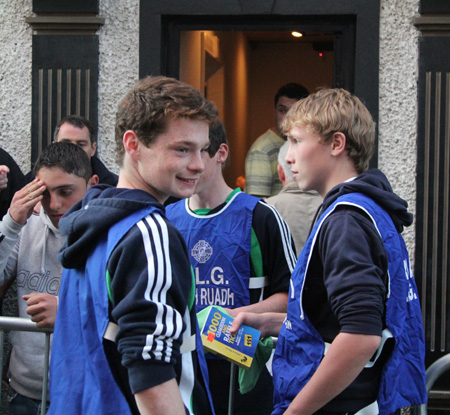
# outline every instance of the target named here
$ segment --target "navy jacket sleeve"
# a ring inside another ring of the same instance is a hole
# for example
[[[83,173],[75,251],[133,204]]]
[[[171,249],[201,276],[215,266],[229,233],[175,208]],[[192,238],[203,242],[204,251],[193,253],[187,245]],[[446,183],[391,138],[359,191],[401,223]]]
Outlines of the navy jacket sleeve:
[[[122,363],[128,370],[130,385],[133,393],[158,385],[176,376],[175,365],[179,363],[182,334],[185,327],[183,320],[192,284],[192,276],[184,242],[177,230],[158,213],[154,213],[135,225],[115,248],[109,260],[107,268],[111,279],[111,290],[113,298],[112,316],[120,327],[117,339],[118,349],[122,356]]]
[[[382,240],[374,225],[366,215],[358,209],[349,207],[340,207],[325,220],[319,235],[318,244],[319,254],[323,267],[324,282],[329,302],[333,311],[339,322],[341,332],[359,334],[380,335],[383,328],[384,311],[387,292],[387,257]]]

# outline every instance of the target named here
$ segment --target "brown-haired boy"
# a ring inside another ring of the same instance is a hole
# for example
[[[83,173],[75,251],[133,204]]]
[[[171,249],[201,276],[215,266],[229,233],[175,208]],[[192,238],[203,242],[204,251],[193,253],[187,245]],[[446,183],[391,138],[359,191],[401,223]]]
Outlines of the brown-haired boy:
[[[374,146],[374,124],[370,113],[357,97],[342,89],[325,89],[313,94],[294,105],[286,116],[283,127],[290,143],[286,159],[301,190],[317,190],[325,200],[293,274],[287,316],[274,314],[258,315],[241,314],[236,320],[235,327],[244,321],[259,328],[266,334],[280,334],[273,363],[274,377],[274,414],[332,414],[355,413],[364,408],[371,414],[390,414],[400,408],[425,402],[424,343],[419,300],[406,249],[400,232],[412,223],[412,215],[407,212],[407,203],[394,194],[386,177],[377,169],[367,170]]]
[[[204,168],[203,155],[209,144],[209,124],[217,117],[217,109],[195,89],[172,78],[160,77],[147,77],[138,82],[120,102],[116,118],[116,145],[120,167],[118,187],[100,186],[92,190],[61,222],[61,228],[68,233],[67,247],[60,252],[60,260],[65,268],[60,293],[60,307],[56,321],[52,354],[50,386],[51,404],[49,414],[186,414],[208,414],[213,412],[208,398],[207,375],[200,368],[205,363],[202,348],[196,348],[196,321],[193,277],[185,244],[181,235],[165,217],[163,204],[169,196],[181,198],[190,197]]]

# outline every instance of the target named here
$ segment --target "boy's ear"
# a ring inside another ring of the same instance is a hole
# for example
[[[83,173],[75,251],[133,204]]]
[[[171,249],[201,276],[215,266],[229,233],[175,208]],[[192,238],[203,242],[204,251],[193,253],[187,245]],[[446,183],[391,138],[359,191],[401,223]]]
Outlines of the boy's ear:
[[[224,144],[221,144],[216,154],[217,154],[217,162],[221,164],[225,163],[228,157],[228,154],[229,150],[228,145],[223,143]]]
[[[132,130],[128,130],[124,133],[123,138],[123,143],[125,151],[133,158],[136,159],[139,155],[139,148],[141,143],[136,133]]]
[[[334,132],[331,141],[331,147],[332,155],[338,155],[342,153],[345,149],[346,143],[346,135],[341,132]]]
[[[279,178],[282,184],[284,185],[285,183],[286,178],[284,170],[282,166],[278,164],[277,166],[277,170]]]
[[[88,188],[95,185],[99,183],[99,179],[98,175],[94,174],[95,175],[92,175],[88,182],[87,187]]]

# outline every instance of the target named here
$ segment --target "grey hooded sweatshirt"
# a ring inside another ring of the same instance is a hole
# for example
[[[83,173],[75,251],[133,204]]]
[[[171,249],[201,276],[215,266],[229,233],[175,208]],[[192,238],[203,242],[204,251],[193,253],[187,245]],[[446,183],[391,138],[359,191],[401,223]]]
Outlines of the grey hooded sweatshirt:
[[[16,278],[17,286],[18,317],[31,318],[26,312],[26,301],[22,300],[23,295],[35,292],[52,294],[58,296],[62,267],[57,258],[57,254],[66,239],[53,224],[42,208],[39,215],[32,215],[24,226],[17,224],[11,217],[8,212],[0,223],[0,285],[6,284]],[[41,399],[43,376],[45,334],[15,331],[10,334],[12,349],[9,370],[10,385],[19,393],[33,399]]]

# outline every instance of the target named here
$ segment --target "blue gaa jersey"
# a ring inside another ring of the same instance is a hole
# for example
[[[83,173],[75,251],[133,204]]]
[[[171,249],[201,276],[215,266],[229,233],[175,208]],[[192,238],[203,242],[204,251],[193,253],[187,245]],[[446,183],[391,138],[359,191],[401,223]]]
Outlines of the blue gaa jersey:
[[[114,247],[128,229],[156,208],[151,206],[146,210],[137,212],[115,226],[121,226],[120,232],[115,232],[109,240],[106,236],[98,244],[89,257],[85,269],[64,269],[60,293],[60,301],[55,326],[50,369],[50,393],[51,403],[48,414],[64,414],[68,415],[89,414],[131,414],[132,412],[126,399],[113,377],[103,347],[103,337],[109,322],[109,305],[106,276],[106,263]]]
[[[185,239],[196,279],[196,298],[197,312],[208,306],[215,305],[230,308],[235,308],[251,304],[249,291],[251,280],[258,280],[262,282],[264,278],[250,278],[251,229],[253,211],[260,199],[242,192],[233,192],[232,197],[221,210],[214,214],[203,215],[192,212],[188,206],[188,200],[183,200],[166,207],[166,216],[177,228]],[[262,285],[255,284],[255,288],[262,288]]]
[[[393,414],[397,409],[426,402],[425,373],[424,366],[425,346],[420,306],[415,281],[413,277],[405,244],[402,237],[397,231],[389,215],[368,197],[358,193],[351,193],[340,197],[322,214],[310,235],[292,275],[288,306],[287,316],[280,333],[273,362],[274,398],[274,414],[282,414],[316,371],[324,355],[324,341],[303,311],[302,298],[304,283],[307,276],[309,263],[317,237],[323,222],[334,210],[339,205],[350,205],[361,209],[368,214],[382,238],[388,257],[389,294],[386,304],[386,325],[395,340],[395,345],[383,368],[377,400],[380,415]]]
[[[126,217],[112,226],[106,236],[102,237],[88,258],[84,269],[64,269],[63,280],[60,292],[61,303],[59,307],[55,326],[50,373],[50,391],[51,403],[48,415],[75,415],[86,414],[131,415],[132,411],[123,392],[116,383],[110,368],[103,346],[103,337],[107,338],[105,333],[109,324],[109,307],[106,266],[109,257],[119,241],[134,225],[157,209],[153,206],[149,206]],[[197,348],[195,344],[201,344],[200,334],[197,326],[192,327],[191,322],[197,322],[195,315],[195,308],[192,300],[192,307],[188,304],[183,316],[183,323],[178,326],[184,326],[181,364],[178,382],[181,395],[187,414],[194,415],[193,405],[196,377],[203,377],[207,386],[208,380],[206,362],[202,348]],[[209,403],[208,412],[214,414],[210,395],[208,388],[205,392]],[[194,354],[197,355],[201,374],[194,371]],[[168,356],[168,352],[160,348],[159,353]],[[154,351],[147,350],[148,354]]]

